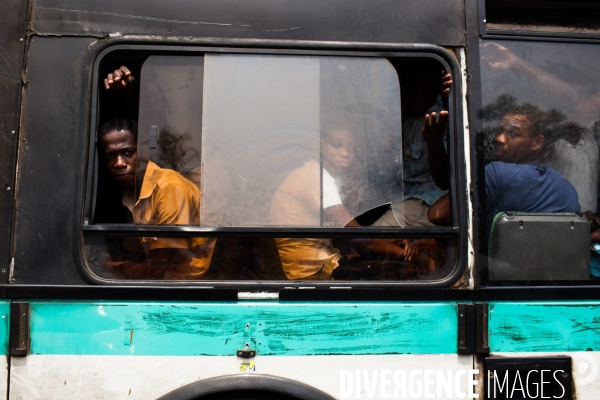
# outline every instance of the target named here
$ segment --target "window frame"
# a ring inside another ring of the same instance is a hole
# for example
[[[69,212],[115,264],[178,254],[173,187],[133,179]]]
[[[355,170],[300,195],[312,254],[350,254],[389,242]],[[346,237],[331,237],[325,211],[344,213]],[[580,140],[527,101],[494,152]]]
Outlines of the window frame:
[[[275,290],[287,287],[354,287],[358,288],[439,287],[448,287],[462,278],[468,263],[467,246],[468,227],[466,175],[464,145],[464,135],[461,69],[455,56],[449,51],[439,46],[420,44],[397,44],[286,42],[278,46],[258,46],[256,42],[245,46],[172,46],[161,44],[131,44],[127,43],[105,47],[95,58],[92,70],[92,82],[88,156],[85,175],[86,179],[80,222],[78,228],[81,234],[76,248],[80,249],[82,263],[78,265],[79,272],[89,283],[119,285],[172,285],[249,288],[253,290],[262,289]],[[96,224],[92,221],[95,204],[99,162],[96,147],[100,83],[99,66],[105,56],[117,50],[133,51],[167,55],[192,55],[199,53],[223,53],[313,56],[384,57],[428,57],[438,60],[453,77],[453,85],[448,97],[448,110],[450,114],[448,152],[450,163],[450,191],[452,195],[452,213],[454,226],[429,228],[383,228],[367,227],[345,228],[273,228],[269,227],[231,228],[208,228],[184,226],[138,226],[131,224]],[[163,237],[190,237],[195,232],[196,236],[215,237],[313,237],[317,238],[354,237],[382,238],[387,237],[422,238],[455,238],[457,250],[456,265],[449,275],[439,280],[383,282],[335,281],[309,282],[305,281],[271,281],[258,283],[254,281],[189,281],[123,280],[101,278],[93,273],[86,263],[84,237],[88,236],[137,237],[155,237],[159,231]]]

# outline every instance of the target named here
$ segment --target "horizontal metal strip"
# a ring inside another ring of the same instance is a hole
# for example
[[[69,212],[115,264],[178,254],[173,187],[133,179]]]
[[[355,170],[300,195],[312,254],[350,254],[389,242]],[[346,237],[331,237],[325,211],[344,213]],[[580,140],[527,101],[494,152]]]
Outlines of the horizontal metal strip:
[[[237,281],[212,282],[194,281],[186,285],[182,282],[141,282],[123,281],[119,284],[112,282],[103,285],[0,285],[0,298],[25,300],[32,299],[91,300],[101,299],[110,300],[137,300],[158,301],[179,300],[203,302],[210,301],[237,301],[239,290],[256,292],[265,291],[278,293],[280,301],[329,301],[333,302],[364,301],[480,301],[554,300],[565,298],[587,300],[600,298],[600,286],[595,287],[585,286],[549,287],[490,288],[470,290],[464,290],[433,287],[432,282],[422,282],[425,287],[419,288],[409,287],[403,282],[367,282],[372,287],[361,287],[365,282],[309,282],[315,289],[307,290],[298,288],[307,286],[307,282],[281,281],[267,282]]]
[[[248,228],[244,227],[228,228],[206,228],[191,226],[137,225],[100,224],[96,225],[84,225],[82,229],[85,236],[126,236],[153,237],[158,235],[166,237],[188,237],[194,235],[215,237],[236,236],[271,237],[309,237],[313,238],[324,237],[415,237],[423,238],[438,237],[453,237],[458,235],[460,228],[452,227],[436,227],[421,229],[407,229],[391,227],[387,228],[377,227],[319,228],[300,228],[256,227]]]
[[[260,355],[345,355],[388,354],[452,354],[457,352],[457,305],[450,302],[359,304],[244,302],[237,304],[217,302],[203,304],[178,302],[160,303],[96,301],[92,302],[58,302],[31,302],[31,354],[126,355],[208,355],[212,356],[233,355],[247,344]]]

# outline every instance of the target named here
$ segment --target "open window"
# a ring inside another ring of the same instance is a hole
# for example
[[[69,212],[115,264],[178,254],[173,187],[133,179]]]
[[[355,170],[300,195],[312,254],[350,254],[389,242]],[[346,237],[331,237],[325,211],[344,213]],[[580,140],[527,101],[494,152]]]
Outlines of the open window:
[[[380,55],[255,54],[207,51],[200,53],[146,53],[140,67],[135,69],[138,98],[135,180],[114,190],[112,204],[100,189],[90,193],[90,224],[84,226],[87,265],[94,279],[201,281],[275,281],[442,282],[458,272],[459,221],[455,167],[456,137],[452,101],[442,93],[442,71],[452,71],[443,57],[428,53]],[[98,125],[97,144],[98,187],[119,183],[106,160],[107,143],[119,136],[109,129]],[[439,151],[446,157],[436,173],[445,179],[441,186],[431,177],[428,151]],[[436,225],[430,221],[426,210],[443,197],[438,206],[446,219]],[[127,219],[106,218],[106,203],[124,213]],[[436,137],[425,143],[421,133],[426,115],[430,115],[428,132]],[[420,204],[419,209],[405,207],[409,198]],[[107,121],[100,109],[98,121]],[[99,88],[100,105],[105,93]],[[120,101],[128,97],[123,89]]]

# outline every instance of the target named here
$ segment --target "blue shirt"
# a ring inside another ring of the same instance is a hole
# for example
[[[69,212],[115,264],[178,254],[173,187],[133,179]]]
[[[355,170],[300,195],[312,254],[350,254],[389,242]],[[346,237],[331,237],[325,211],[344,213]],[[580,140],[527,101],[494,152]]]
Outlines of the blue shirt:
[[[447,192],[438,188],[434,181],[430,171],[427,145],[423,137],[422,132],[425,114],[430,114],[433,112],[439,113],[443,110],[441,97],[438,96],[436,103],[422,115],[418,117],[409,117],[403,123],[403,174],[402,179],[404,187],[403,201],[412,198],[416,198],[421,200],[430,206]],[[444,144],[447,149],[447,131],[444,137]]]
[[[487,199],[488,222],[491,222],[496,214],[505,211],[543,213],[578,212],[580,209],[577,192],[574,188],[560,173],[545,165],[537,164],[515,164],[496,161],[485,166],[485,184]]]

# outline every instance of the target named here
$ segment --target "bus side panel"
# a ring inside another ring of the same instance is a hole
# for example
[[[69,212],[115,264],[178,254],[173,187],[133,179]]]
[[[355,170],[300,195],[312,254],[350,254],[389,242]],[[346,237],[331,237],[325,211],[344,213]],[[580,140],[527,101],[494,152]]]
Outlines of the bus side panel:
[[[572,370],[577,392],[580,399],[600,398],[600,375],[599,371],[600,359],[600,301],[535,301],[533,302],[489,302],[489,343],[491,356],[522,357],[537,357],[549,355],[566,355],[572,358]]]
[[[339,397],[341,389],[348,393],[355,389],[357,379],[363,390],[366,384],[379,395],[381,390],[393,391],[393,374],[403,369],[407,377],[414,368],[450,370],[453,377],[472,368],[472,356],[457,356],[457,304],[449,302],[340,303],[214,302],[209,303],[175,302],[168,303],[87,301],[83,302],[49,301],[30,302],[31,355],[24,358],[13,358],[11,362],[11,398],[29,398],[35,394],[45,398],[96,398],[153,398],[200,379],[243,373],[269,374],[297,380]],[[235,354],[246,347],[257,351],[257,356],[249,359],[239,358]],[[464,373],[459,380],[463,394],[468,382]]]
[[[437,375],[433,374],[433,384],[428,387],[423,382],[426,371],[441,372],[450,379],[450,396],[436,397],[451,400],[466,398],[468,384],[466,372],[472,369],[472,356],[452,354],[431,354],[423,355],[382,355],[258,356],[252,359],[243,359],[231,356],[119,356],[67,355],[31,355],[26,358],[13,358],[11,362],[11,399],[47,398],[52,399],[154,399],[186,385],[209,378],[247,374],[269,375],[301,382],[327,393],[335,398],[357,399],[412,398],[424,398],[425,393],[437,394],[435,382]],[[408,385],[411,372],[421,370],[415,385]],[[411,396],[411,390],[418,395]]]
[[[41,37],[33,36],[29,45],[26,76],[29,82],[25,94],[21,138],[22,142],[18,161],[19,174],[17,199],[15,269],[14,277],[15,283],[48,284],[83,284],[74,265],[73,236],[74,221],[81,221],[76,205],[81,204],[83,195],[83,187],[88,135],[90,72],[90,66],[84,62],[87,47],[95,41],[90,38],[62,37]]]
[[[0,229],[0,282],[5,283],[7,279],[11,256],[10,249],[10,229],[12,222],[13,201],[15,190],[15,170],[16,152],[18,140],[18,126],[20,106],[21,80],[23,53],[25,44],[26,12],[27,1],[15,0],[5,0],[0,3],[0,66],[0,86],[1,90],[0,101],[0,144],[0,187]]]
[[[463,5],[461,0],[404,0],[400,2],[392,2],[385,0],[372,0],[367,2],[360,0],[305,0],[301,2],[293,0],[258,0],[241,2],[236,0],[208,0],[197,2],[182,0],[172,0],[166,8],[162,0],[121,1],[115,9],[113,2],[106,1],[84,2],[76,0],[34,0],[33,5],[33,27],[35,32],[58,34],[91,34],[100,36],[118,32],[124,34],[193,37],[338,41],[400,43],[427,43],[457,46],[464,44],[464,24]]]

